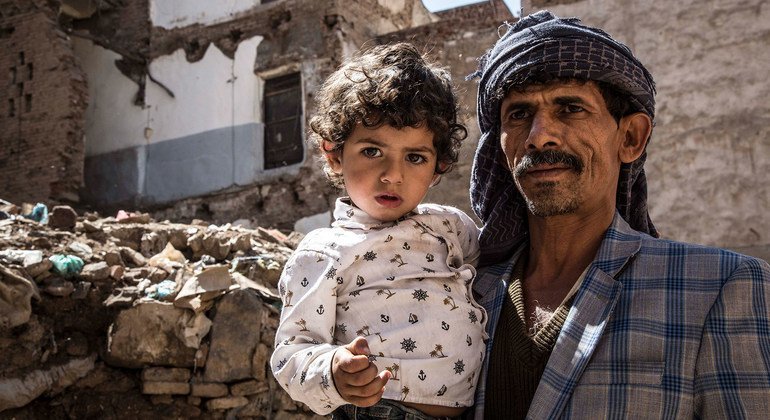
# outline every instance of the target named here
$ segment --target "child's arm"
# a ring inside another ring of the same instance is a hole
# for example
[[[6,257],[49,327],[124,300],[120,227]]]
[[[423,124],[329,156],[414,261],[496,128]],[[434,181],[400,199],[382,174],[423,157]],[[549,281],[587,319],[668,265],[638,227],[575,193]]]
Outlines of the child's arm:
[[[462,247],[464,263],[476,266],[480,255],[480,249],[478,240],[480,231],[471,217],[459,210],[456,210],[458,216],[461,223],[458,227],[460,243]]]
[[[377,403],[382,397],[385,385],[391,377],[390,371],[384,370],[378,373],[376,366],[370,362],[368,357],[370,353],[367,341],[362,337],[357,337],[350,343],[336,350],[332,364],[332,370],[335,385],[340,395],[347,401],[359,407],[368,407]]]
[[[308,250],[301,245],[288,261],[279,281],[278,287],[283,303],[280,323],[276,332],[275,349],[271,358],[271,368],[277,380],[294,400],[303,402],[318,414],[327,414],[346,402],[335,389],[332,376],[332,360],[336,351],[340,346],[332,344],[336,315],[336,261],[330,256],[320,252]]]

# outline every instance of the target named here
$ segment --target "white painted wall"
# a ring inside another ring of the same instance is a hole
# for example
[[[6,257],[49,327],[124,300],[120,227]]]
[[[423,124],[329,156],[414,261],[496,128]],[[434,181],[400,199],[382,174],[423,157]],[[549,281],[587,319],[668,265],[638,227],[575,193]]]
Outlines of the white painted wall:
[[[150,106],[148,125],[153,131],[151,141],[155,142],[177,138],[214,129],[256,122],[262,117],[257,106],[260,98],[258,78],[253,72],[257,47],[263,38],[258,36],[239,43],[234,61],[224,55],[215,45],[211,44],[202,59],[193,63],[188,62],[182,49],[177,50],[170,55],[158,58],[150,64],[151,74],[173,92],[175,97],[171,97],[159,85],[147,80],[147,102]]]
[[[209,25],[230,20],[239,14],[261,4],[261,0],[217,0],[213,2],[209,0],[151,0],[150,5],[150,20],[153,25],[169,29],[183,27],[195,24]]]
[[[89,94],[89,102],[86,114],[85,130],[86,134],[86,156],[90,156],[140,145],[145,143],[143,133],[147,118],[145,111],[132,104],[138,89],[138,85],[122,74],[115,65],[115,61],[121,58],[118,54],[94,44],[91,41],[73,37],[73,48],[82,68],[87,75]]]
[[[263,37],[254,37],[240,43],[233,61],[212,44],[202,59],[193,63],[188,62],[182,49],[153,61],[149,67],[151,74],[174,93],[173,98],[148,78],[146,82],[145,109],[134,105],[133,100],[138,88],[136,84],[121,73],[114,64],[120,55],[81,39],[74,39],[75,50],[88,77],[89,93],[89,105],[86,116],[86,155],[91,156],[177,138],[206,131],[255,122],[261,119],[259,108],[260,88],[259,79],[253,71],[257,47]]]

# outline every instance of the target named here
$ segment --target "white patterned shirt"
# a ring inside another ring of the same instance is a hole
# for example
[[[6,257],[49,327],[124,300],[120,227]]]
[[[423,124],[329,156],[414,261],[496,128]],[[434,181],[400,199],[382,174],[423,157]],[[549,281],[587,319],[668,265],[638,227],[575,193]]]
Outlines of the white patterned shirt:
[[[458,407],[471,406],[485,348],[486,311],[472,298],[471,284],[475,276],[474,265],[479,256],[478,229],[472,219],[458,209],[434,204],[421,204],[412,212],[393,222],[382,222],[374,219],[342,198],[337,200],[332,227],[312,231],[302,241],[286,265],[278,284],[283,303],[280,324],[276,333],[275,349],[270,362],[275,377],[293,399],[305,403],[318,414],[327,414],[346,402],[335,389],[331,372],[331,361],[335,350],[361,335],[367,339],[371,353],[370,359],[380,371],[387,368],[392,374],[382,398],[425,404]]]

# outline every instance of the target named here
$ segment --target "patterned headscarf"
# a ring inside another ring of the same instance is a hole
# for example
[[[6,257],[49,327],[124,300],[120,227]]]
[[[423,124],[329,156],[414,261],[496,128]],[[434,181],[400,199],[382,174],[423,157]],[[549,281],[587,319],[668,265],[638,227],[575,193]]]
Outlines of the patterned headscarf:
[[[473,210],[484,224],[481,235],[482,264],[492,264],[508,257],[515,248],[528,238],[527,207],[514,182],[500,145],[500,91],[512,84],[526,84],[534,77],[545,74],[551,77],[583,79],[606,82],[629,95],[632,110],[644,112],[654,119],[655,105],[655,90],[653,78],[646,69],[633,55],[628,47],[612,38],[602,30],[581,25],[576,18],[558,18],[546,10],[525,17],[513,25],[509,25],[507,31],[480,60],[479,69],[468,78],[480,77],[477,108],[481,135],[472,170],[470,191]],[[643,167],[646,157],[646,150],[638,160],[621,166],[617,192],[616,207],[622,217],[636,230],[659,236],[648,215],[646,179]]]

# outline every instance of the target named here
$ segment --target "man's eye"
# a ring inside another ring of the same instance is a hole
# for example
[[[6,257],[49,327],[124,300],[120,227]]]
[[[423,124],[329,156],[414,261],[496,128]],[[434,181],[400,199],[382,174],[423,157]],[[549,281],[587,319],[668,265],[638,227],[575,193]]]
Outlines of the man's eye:
[[[368,147],[363,149],[362,149],[361,153],[366,157],[373,158],[381,156],[381,151],[377,148],[372,147]]]
[[[528,117],[528,112],[524,109],[518,109],[510,112],[509,111],[508,118],[510,120],[519,120],[524,119]]]
[[[408,156],[407,154],[407,159],[410,163],[417,164],[425,163],[427,160],[426,158],[418,154],[409,154]]]
[[[565,111],[568,113],[576,113],[584,111],[584,108],[581,106],[572,104],[568,104],[567,106],[566,104]]]

